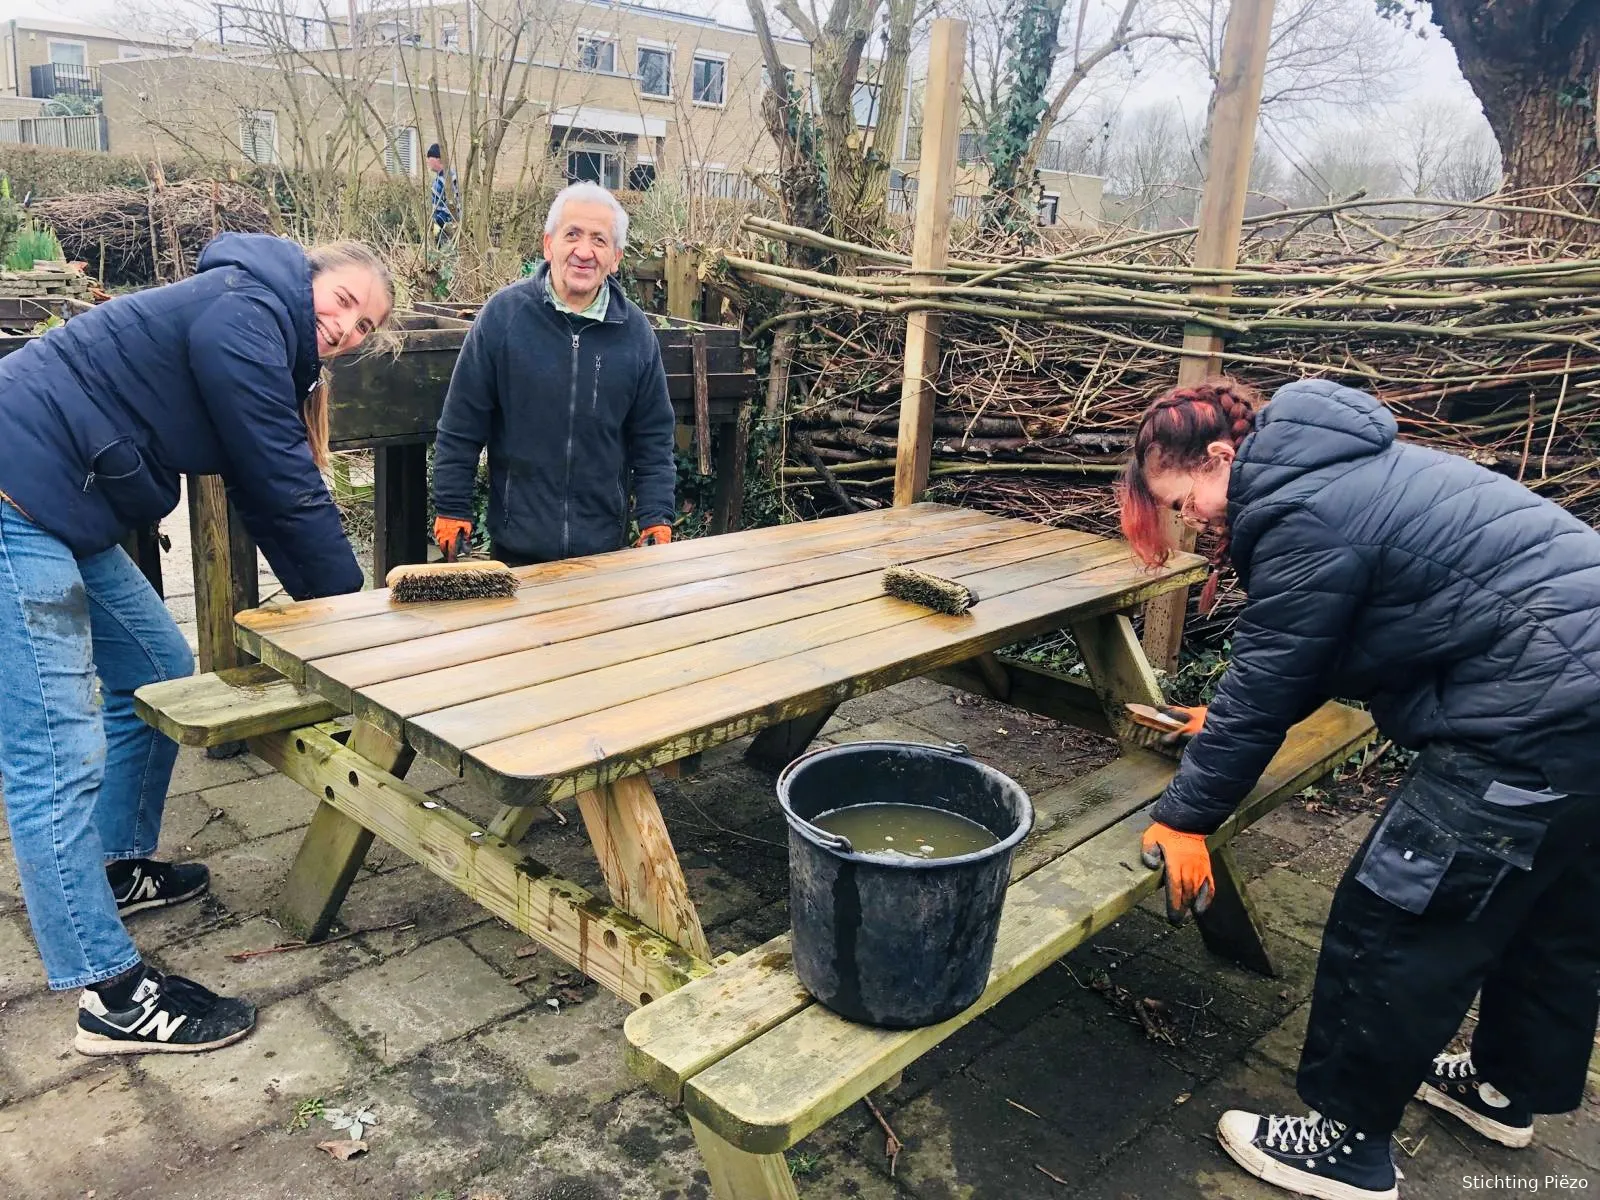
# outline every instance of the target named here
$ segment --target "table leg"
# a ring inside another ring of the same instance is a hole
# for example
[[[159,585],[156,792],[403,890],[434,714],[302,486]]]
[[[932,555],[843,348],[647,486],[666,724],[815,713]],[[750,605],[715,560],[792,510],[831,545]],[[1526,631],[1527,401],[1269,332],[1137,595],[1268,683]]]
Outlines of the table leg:
[[[1225,845],[1211,849],[1211,854],[1215,891],[1213,902],[1205,913],[1196,915],[1196,921],[1204,942],[1209,950],[1244,967],[1270,977],[1277,975],[1259,923],[1231,846]]]
[[[487,826],[489,832],[512,845],[518,844],[526,834],[536,819],[539,805],[508,805],[501,808]]]
[[[705,1163],[716,1200],[799,1200],[784,1154],[753,1154],[733,1146],[691,1115],[690,1122],[697,1146]]]
[[[648,781],[641,773],[578,794],[577,801],[614,904],[703,961],[712,956],[658,804]]]
[[[772,770],[780,770],[805,751],[836,711],[838,705],[829,705],[812,712],[765,728],[756,734],[745,754],[747,762]]]
[[[1108,723],[1123,744],[1154,748],[1154,737],[1129,720],[1123,706],[1128,702],[1159,705],[1164,703],[1164,697],[1128,617],[1122,613],[1113,613],[1072,622],[1071,630]]]
[[[318,806],[289,875],[275,914],[284,930],[309,942],[325,938],[375,835],[325,801]],[[401,778],[415,757],[410,746],[365,721],[356,723],[348,747],[378,769]]]

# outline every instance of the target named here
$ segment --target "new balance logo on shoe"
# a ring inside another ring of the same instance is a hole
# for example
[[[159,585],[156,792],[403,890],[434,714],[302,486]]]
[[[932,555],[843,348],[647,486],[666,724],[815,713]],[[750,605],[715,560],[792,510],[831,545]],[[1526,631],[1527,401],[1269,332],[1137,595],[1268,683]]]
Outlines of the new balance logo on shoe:
[[[111,1010],[93,987],[84,990],[80,1002],[75,1048],[82,1054],[99,1055],[158,1052],[191,1053],[225,1046],[246,1036],[255,1025],[255,1006],[245,1001],[220,996],[189,980],[145,968],[145,977],[138,983],[126,1009]]]
[[[142,868],[135,867],[133,876],[134,882],[126,901],[130,903],[156,898],[160,891],[160,885],[157,879],[151,875],[145,874]]]
[[[141,911],[169,906],[199,896],[207,890],[209,883],[209,871],[202,863],[168,863],[145,859],[134,859],[108,863],[107,875],[120,916],[126,916]]]

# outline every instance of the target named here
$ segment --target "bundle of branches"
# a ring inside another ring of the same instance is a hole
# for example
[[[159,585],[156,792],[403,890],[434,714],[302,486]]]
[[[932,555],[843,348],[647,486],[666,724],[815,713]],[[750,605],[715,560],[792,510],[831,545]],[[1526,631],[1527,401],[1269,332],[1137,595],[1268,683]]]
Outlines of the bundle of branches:
[[[122,187],[37,201],[32,211],[54,228],[68,257],[85,262],[102,282],[113,285],[141,285],[180,278],[192,272],[200,249],[220,231],[266,232],[275,224],[257,192],[241,184],[220,181],[192,180],[142,188]]]
[[[1110,487],[1142,408],[1173,382],[1184,331],[1212,330],[1224,338],[1223,367],[1267,391],[1294,378],[1325,376],[1374,392],[1394,409],[1405,437],[1471,456],[1564,503],[1592,523],[1600,523],[1600,468],[1590,427],[1600,413],[1600,251],[1566,246],[1543,258],[1501,232],[1508,209],[1538,205],[1538,197],[1466,205],[1363,200],[1252,219],[1238,270],[1208,271],[1192,267],[1193,230],[1141,235],[1081,246],[1046,258],[958,258],[932,277],[912,275],[905,255],[835,242],[824,248],[855,269],[834,274],[804,271],[741,255],[724,256],[725,273],[736,282],[783,291],[809,305],[779,318],[801,322],[791,374],[799,400],[790,414],[808,450],[784,469],[787,483],[826,504],[884,502],[892,477],[905,326],[901,315],[924,308],[944,312],[932,476],[934,485],[974,505],[1062,523],[1109,528],[1113,503]],[[749,217],[745,227],[760,238],[819,246],[817,235]]]

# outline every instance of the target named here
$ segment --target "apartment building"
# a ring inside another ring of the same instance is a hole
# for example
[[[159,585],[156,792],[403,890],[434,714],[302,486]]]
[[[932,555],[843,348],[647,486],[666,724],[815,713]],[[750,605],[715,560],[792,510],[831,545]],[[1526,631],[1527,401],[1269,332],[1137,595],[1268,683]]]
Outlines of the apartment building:
[[[6,96],[50,99],[62,95],[95,98],[101,94],[99,68],[102,63],[169,53],[176,48],[169,42],[144,35],[134,35],[102,27],[52,19],[17,18],[4,22],[1,49],[5,62]]]
[[[297,165],[420,174],[425,145],[438,141],[455,167],[493,143],[496,186],[514,187],[551,174],[644,191],[665,179],[699,196],[739,199],[760,195],[776,169],[776,152],[760,113],[768,72],[755,34],[713,19],[636,4],[553,0],[364,4],[352,22],[290,15],[246,1],[216,5],[216,28],[199,31],[193,49],[100,62],[104,106],[112,151],[145,156],[198,155]],[[1099,180],[1054,171],[1045,175],[1046,219],[1092,224],[1099,220]],[[916,98],[908,95],[900,128],[885,140],[894,157],[892,206],[909,212],[917,173]],[[810,52],[803,40],[779,39],[777,52],[800,95],[811,94]],[[855,93],[856,119],[863,129],[876,126],[880,99],[870,65]],[[972,208],[982,188],[981,164],[963,172],[959,205]]]

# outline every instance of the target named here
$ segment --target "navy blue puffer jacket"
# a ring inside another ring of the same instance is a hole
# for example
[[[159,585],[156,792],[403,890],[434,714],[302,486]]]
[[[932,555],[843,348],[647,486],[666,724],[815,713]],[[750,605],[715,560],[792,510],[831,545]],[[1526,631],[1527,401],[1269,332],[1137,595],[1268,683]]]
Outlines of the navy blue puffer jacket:
[[[1594,793],[1600,776],[1600,533],[1526,488],[1463,458],[1397,442],[1395,418],[1372,396],[1325,380],[1287,384],[1257,416],[1255,431],[1240,445],[1228,492],[1232,558],[1248,597],[1233,638],[1232,658],[1201,732],[1188,746],[1179,771],[1153,812],[1157,820],[1184,831],[1210,832],[1224,820],[1254,784],[1291,727],[1332,696],[1367,702],[1382,733],[1404,747],[1458,748],[1520,777],[1541,778],[1557,792]]]
[[[301,246],[269,235],[225,234],[206,246],[193,277],[107,302],[49,332],[0,362],[0,492],[81,558],[115,546],[131,529],[153,522],[174,510],[182,473],[222,475],[235,508],[288,593],[300,599],[360,590],[363,578],[309,448],[299,404],[319,375],[309,264]]]

